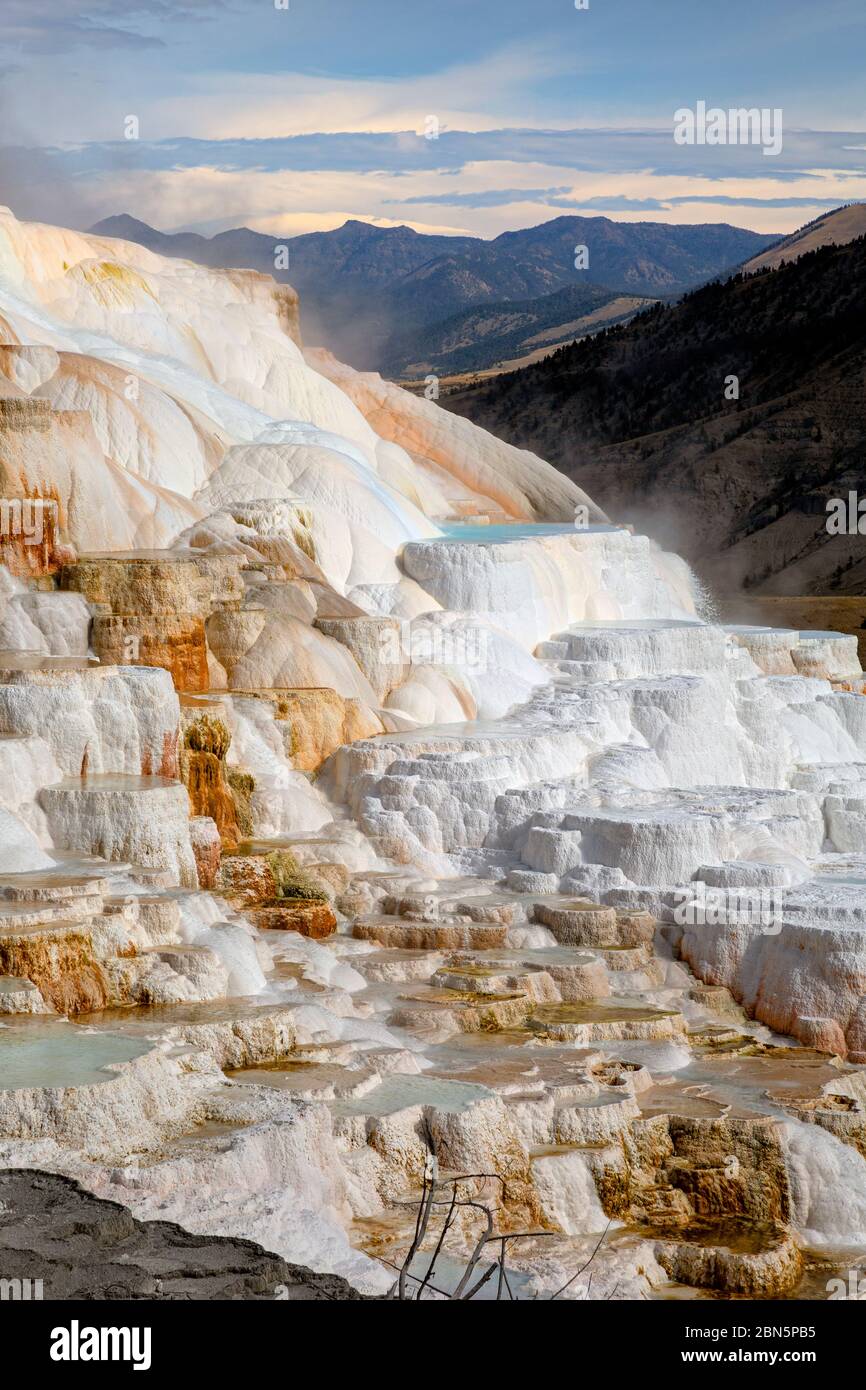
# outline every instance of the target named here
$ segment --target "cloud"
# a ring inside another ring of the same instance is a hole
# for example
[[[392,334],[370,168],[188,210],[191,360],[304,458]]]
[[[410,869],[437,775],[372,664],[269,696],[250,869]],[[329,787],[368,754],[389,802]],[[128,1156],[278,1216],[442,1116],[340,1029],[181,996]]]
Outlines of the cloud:
[[[863,132],[786,131],[784,149],[778,157],[767,160],[759,146],[675,145],[671,130],[578,129],[564,130],[491,129],[482,131],[442,130],[437,138],[429,139],[419,130],[318,133],[270,138],[206,140],[187,137],[149,141],[93,141],[70,147],[46,147],[41,153],[53,163],[58,174],[94,174],[116,165],[119,159],[141,169],[215,168],[223,170],[411,172],[462,174],[469,163],[509,162],[609,174],[623,173],[713,179],[800,180],[828,170],[866,174],[862,148],[853,143]]]
[[[264,140],[286,136],[378,135],[395,140],[422,129],[428,115],[436,116],[442,131],[497,129],[533,118],[539,109],[539,93],[546,85],[576,73],[574,55],[539,38],[519,44],[494,47],[475,59],[462,58],[432,71],[417,71],[424,63],[423,49],[416,50],[411,71],[396,76],[376,67],[369,75],[343,74],[317,70],[258,71],[253,75],[233,70],[226,64],[185,74],[183,82],[150,104],[149,120],[161,136],[181,131],[187,136],[215,141]]]
[[[20,217],[86,227],[106,216],[127,211],[164,230],[188,229],[211,233],[242,225],[283,235],[336,227],[351,217],[392,226],[398,219],[421,231],[489,236],[543,222],[563,213],[606,214],[623,221],[732,222],[766,232],[784,233],[829,207],[866,198],[866,177],[861,160],[853,170],[809,169],[768,170],[769,161],[730,174],[659,174],[633,156],[629,167],[618,169],[615,155],[590,171],[523,157],[527,150],[512,146],[514,157],[465,159],[457,173],[451,161],[459,144],[462,153],[500,153],[499,132],[462,133],[445,156],[429,153],[423,139],[408,131],[398,139],[352,134],[336,137],[301,137],[287,141],[111,141],[64,148],[0,147],[1,196]],[[555,140],[550,160],[568,150],[567,141]]]
[[[754,197],[743,194],[713,194],[705,193],[664,197],[633,197],[626,195],[607,194],[579,197],[568,186],[544,189],[529,188],[495,189],[462,193],[457,191],[441,194],[423,194],[403,199],[386,199],[389,204],[401,206],[422,206],[429,205],[477,208],[509,207],[519,203],[532,202],[558,209],[602,211],[606,212],[657,211],[694,204],[707,204],[733,207],[788,208],[834,207],[839,205],[840,197],[799,196],[795,197]]]
[[[785,232],[826,208],[866,198],[866,161],[857,132],[789,132],[780,158],[768,159],[753,147],[674,146],[671,130],[535,130],[500,128],[480,131],[446,130],[434,141],[414,131],[316,133],[265,139],[178,139],[93,141],[64,146],[17,145],[0,150],[3,197],[21,217],[83,226],[125,210],[160,228],[217,231],[242,224],[285,235],[337,226],[350,217],[391,224],[401,208],[417,230],[494,236],[506,230],[535,225],[564,212],[608,214],[625,221],[647,219],[672,222],[730,221],[766,232]]]
[[[402,206],[421,205],[438,205],[474,208],[487,208],[511,205],[518,202],[548,202],[556,196],[569,194],[572,190],[567,186],[542,189],[532,188],[492,189],[467,192],[452,191],[440,194],[423,194],[401,199],[388,199],[388,203]]]
[[[839,197],[824,198],[815,196],[783,197],[754,197],[743,194],[719,195],[701,193],[660,198],[630,198],[626,196],[598,196],[586,199],[555,197],[549,200],[550,206],[562,209],[590,209],[594,211],[658,211],[691,205],[715,205],[740,208],[796,208],[837,207],[841,201]]]
[[[772,208],[808,208],[820,206],[829,208],[838,206],[840,201],[839,196],[827,198],[805,196],[797,197],[774,197],[752,198],[741,195],[694,195],[671,198],[670,206],[683,206],[693,203],[713,204],[728,206]],[[858,198],[850,201],[860,201]]]
[[[63,54],[74,48],[111,49],[163,49],[167,44],[158,34],[143,32],[135,26],[144,23],[156,28],[176,20],[194,18],[209,19],[221,5],[223,0],[89,0],[83,5],[80,0],[3,0],[0,16],[0,48],[9,48],[21,53],[46,54]],[[124,27],[124,20],[131,22],[133,27]]]

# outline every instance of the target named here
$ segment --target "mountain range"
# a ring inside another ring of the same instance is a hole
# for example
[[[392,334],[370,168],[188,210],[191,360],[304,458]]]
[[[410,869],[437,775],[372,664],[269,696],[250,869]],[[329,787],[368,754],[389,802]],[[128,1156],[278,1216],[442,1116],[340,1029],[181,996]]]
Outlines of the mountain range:
[[[529,337],[564,323],[563,340],[573,336],[572,322],[624,296],[637,300],[672,297],[726,272],[768,249],[780,238],[722,224],[696,225],[615,222],[605,217],[562,216],[535,227],[502,234],[494,239],[421,234],[406,226],[384,228],[353,219],[334,230],[283,238],[242,227],[207,237],[192,233],[163,233],[126,214],[107,218],[90,229],[94,233],[136,242],[164,255],[189,259],[206,266],[256,268],[294,286],[301,296],[303,333],[308,341],[325,346],[358,369],[382,370],[395,377],[433,370],[440,374],[479,369],[524,353],[524,343],[511,328],[526,325]],[[493,329],[475,313],[455,324],[452,320],[480,306],[492,306],[498,320]],[[523,317],[510,328],[501,318],[503,304],[514,304]],[[573,302],[530,304],[562,291],[577,292]]]
[[[788,239],[773,252],[771,264],[701,287],[673,305],[656,305],[626,324],[559,350],[541,362],[445,397],[443,403],[514,444],[540,453],[604,502],[609,514],[633,523],[686,555],[705,578],[722,593],[742,589],[771,594],[863,593],[866,582],[866,542],[861,534],[828,535],[827,503],[863,487],[866,415],[866,205],[832,213]]]

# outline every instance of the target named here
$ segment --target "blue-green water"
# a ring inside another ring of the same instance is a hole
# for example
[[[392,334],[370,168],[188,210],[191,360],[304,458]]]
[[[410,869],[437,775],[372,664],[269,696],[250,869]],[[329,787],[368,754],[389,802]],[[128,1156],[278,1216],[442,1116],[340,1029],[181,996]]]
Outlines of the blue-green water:
[[[443,536],[434,540],[479,544],[495,544],[527,538],[584,533],[611,533],[623,528],[605,524],[577,527],[572,523],[522,523],[481,525],[449,522],[440,524]]]
[[[152,1045],[149,1041],[138,1041],[115,1034],[86,1032],[69,1023],[35,1018],[0,1028],[0,1090],[78,1087],[107,1081],[117,1074],[107,1068],[109,1064],[126,1063],[150,1050]]]

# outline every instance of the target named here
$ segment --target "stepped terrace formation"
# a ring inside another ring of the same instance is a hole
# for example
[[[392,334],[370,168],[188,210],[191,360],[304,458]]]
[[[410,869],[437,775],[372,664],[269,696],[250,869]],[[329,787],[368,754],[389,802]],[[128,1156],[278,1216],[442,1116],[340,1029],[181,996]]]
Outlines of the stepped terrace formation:
[[[828,1280],[866,1261],[866,688],[855,638],[830,632],[719,624],[683,561],[619,524],[548,464],[371,375],[359,374],[300,343],[295,293],[254,272],[208,270],[119,241],[19,222],[0,214],[0,486],[17,521],[0,536],[0,1154],[0,1196],[25,1212],[59,1209],[112,1239],[90,1283],[39,1234],[47,1276],[63,1289],[103,1287],[119,1254],[156,1262],[187,1231],[183,1279],[223,1279],[219,1241],[243,1242],[232,1296],[257,1296],[288,1280],[298,1297],[387,1294],[411,1253],[417,1203],[431,1168],[472,1197],[509,1238],[509,1281],[516,1298],[825,1297]],[[426,1297],[455,1287],[478,1234],[477,1207],[455,1221]],[[423,1281],[424,1249],[405,1268],[410,1292]]]

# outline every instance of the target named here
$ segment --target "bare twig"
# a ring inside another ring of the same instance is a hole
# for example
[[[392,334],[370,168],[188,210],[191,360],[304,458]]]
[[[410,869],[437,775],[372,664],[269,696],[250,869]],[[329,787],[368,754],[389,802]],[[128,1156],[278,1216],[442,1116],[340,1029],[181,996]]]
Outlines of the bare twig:
[[[427,1285],[431,1291],[446,1299],[450,1299],[450,1295],[447,1291],[432,1284]],[[379,1260],[390,1268],[399,1271],[402,1267],[380,1254]],[[420,1276],[409,1274],[406,1277],[416,1283],[420,1283]],[[390,1291],[387,1297],[391,1297]],[[396,1281],[394,1287],[397,1287]]]
[[[445,1238],[452,1223],[457,1204],[457,1185],[455,1181],[452,1188],[452,1196],[449,1210],[443,1225],[438,1241],[431,1258],[426,1275],[417,1293],[416,1297],[420,1299],[425,1288],[432,1278],[437,1260],[444,1244]]]
[[[460,1299],[467,1284],[472,1275],[475,1268],[493,1231],[493,1219],[492,1214],[488,1208],[479,1203],[470,1201],[457,1204],[478,1210],[483,1214],[486,1225],[486,1231],[477,1241],[475,1247],[470,1256],[464,1273],[457,1285],[452,1296],[455,1299]]]
[[[459,1188],[461,1183],[494,1180],[501,1184],[503,1200],[507,1194],[507,1181],[498,1173],[478,1173],[460,1174],[440,1179],[434,1143],[428,1125],[426,1129],[427,1155],[411,1244],[401,1265],[382,1261],[398,1271],[398,1278],[387,1295],[402,1300],[421,1299],[427,1289],[445,1299],[464,1301],[472,1300],[498,1271],[496,1300],[501,1301],[505,1289],[511,1301],[517,1301],[507,1270],[507,1248],[510,1241],[558,1237],[562,1233],[554,1231],[532,1231],[495,1234],[493,1228],[493,1214],[489,1206],[477,1199],[459,1197]],[[484,1220],[484,1227],[469,1255],[465,1257],[465,1268],[453,1291],[449,1292],[433,1283],[437,1262],[441,1257],[449,1231],[453,1229],[457,1212],[462,1209],[480,1212]],[[447,1210],[424,1276],[411,1274],[411,1265],[425,1242],[435,1210],[444,1206]],[[610,1229],[610,1220],[588,1260],[573,1276],[552,1295],[551,1302],[561,1296],[592,1264]],[[500,1246],[499,1258],[492,1260],[475,1282],[471,1282],[488,1246],[498,1242]],[[439,1191],[450,1186],[450,1196],[438,1196]],[[406,1289],[409,1281],[417,1286],[412,1294]],[[587,1293],[593,1278],[591,1274]]]
[[[406,1282],[412,1262],[425,1237],[433,1209],[436,1189],[437,1161],[431,1133],[426,1126],[427,1151],[423,1176],[422,1197],[416,1222],[415,1231],[409,1251],[400,1271],[398,1279],[398,1296],[400,1300],[406,1300]]]
[[[579,1278],[592,1263],[606,1237],[611,1225],[611,1220],[609,1220],[607,1225],[589,1259],[566,1283],[552,1295],[551,1302],[557,1298]]]

